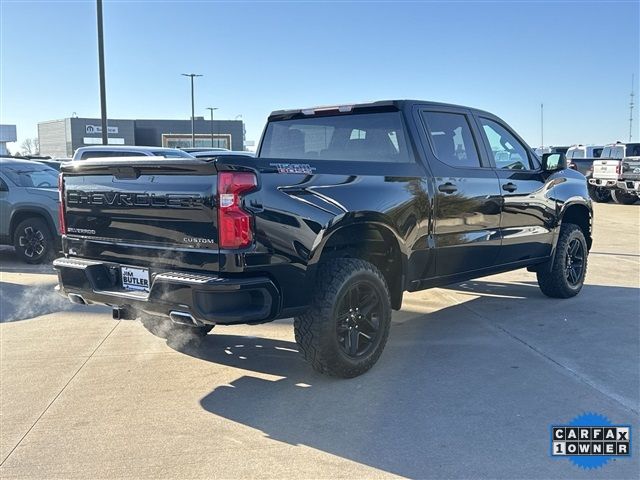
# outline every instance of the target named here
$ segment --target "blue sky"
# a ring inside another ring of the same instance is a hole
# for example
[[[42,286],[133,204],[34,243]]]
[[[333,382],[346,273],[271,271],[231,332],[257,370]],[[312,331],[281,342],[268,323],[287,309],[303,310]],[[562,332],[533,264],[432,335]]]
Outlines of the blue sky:
[[[640,13],[638,1],[582,1],[318,2],[105,1],[104,10],[108,114],[110,118],[190,118],[189,81],[179,73],[194,72],[205,75],[196,81],[196,114],[206,115],[208,106],[217,106],[216,118],[244,117],[248,140],[258,140],[268,113],[277,109],[394,98],[416,98],[462,104],[486,109],[504,118],[534,147],[540,144],[540,102],[545,104],[545,144],[600,143],[628,139],[631,74],[636,73],[636,95],[639,77]],[[19,139],[37,136],[36,122],[71,116],[99,117],[99,109],[95,1],[0,1],[0,122],[17,124]],[[639,138],[636,106],[633,137]]]

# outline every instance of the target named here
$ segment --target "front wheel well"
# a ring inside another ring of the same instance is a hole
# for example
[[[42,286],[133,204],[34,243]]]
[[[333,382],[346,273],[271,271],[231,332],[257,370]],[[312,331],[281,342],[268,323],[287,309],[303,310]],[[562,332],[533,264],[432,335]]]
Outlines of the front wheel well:
[[[592,243],[592,236],[591,232],[592,228],[592,216],[590,211],[585,205],[577,204],[568,206],[561,219],[562,224],[570,223],[579,226],[582,231],[587,242],[588,249],[591,249]]]
[[[404,285],[404,273],[402,256],[398,242],[394,235],[389,229],[376,224],[368,224],[364,223],[344,227],[333,234],[323,248],[320,259],[320,263],[339,258],[356,258],[364,260],[374,265],[383,275],[388,286],[391,298],[391,307],[397,311],[401,308]]]

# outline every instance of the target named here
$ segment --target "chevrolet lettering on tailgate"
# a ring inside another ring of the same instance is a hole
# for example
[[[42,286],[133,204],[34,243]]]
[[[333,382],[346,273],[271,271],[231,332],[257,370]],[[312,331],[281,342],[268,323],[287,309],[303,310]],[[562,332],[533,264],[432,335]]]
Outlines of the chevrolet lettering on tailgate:
[[[66,193],[66,203],[70,205],[136,207],[159,207],[182,208],[195,208],[202,207],[204,203],[202,196],[195,194],[161,194],[129,192],[88,192],[76,190],[71,190]]]

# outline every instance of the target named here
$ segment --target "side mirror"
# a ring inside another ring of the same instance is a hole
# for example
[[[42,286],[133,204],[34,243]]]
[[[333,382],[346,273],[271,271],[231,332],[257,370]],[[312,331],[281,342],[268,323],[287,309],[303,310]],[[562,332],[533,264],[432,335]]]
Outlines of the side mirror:
[[[543,170],[551,172],[566,169],[567,165],[566,155],[563,153],[544,153],[542,159],[542,164]]]

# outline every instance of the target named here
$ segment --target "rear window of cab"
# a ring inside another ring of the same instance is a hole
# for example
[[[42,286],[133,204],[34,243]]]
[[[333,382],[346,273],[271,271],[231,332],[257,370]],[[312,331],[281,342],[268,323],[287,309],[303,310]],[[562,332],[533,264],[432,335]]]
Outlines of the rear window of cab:
[[[405,163],[413,162],[414,158],[408,140],[401,112],[385,112],[383,113],[369,113],[329,116],[316,116],[305,118],[269,122],[262,144],[259,157],[282,159],[333,160]]]

